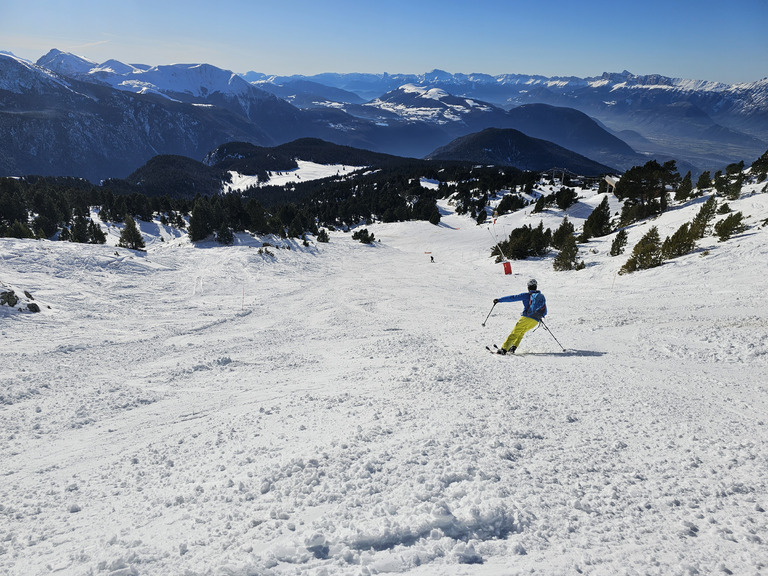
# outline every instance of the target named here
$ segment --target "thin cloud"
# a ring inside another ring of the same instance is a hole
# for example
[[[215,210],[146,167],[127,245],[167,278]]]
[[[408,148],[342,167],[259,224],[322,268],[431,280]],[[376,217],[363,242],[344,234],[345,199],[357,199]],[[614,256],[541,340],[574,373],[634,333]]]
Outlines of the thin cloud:
[[[102,40],[98,41],[82,44],[69,46],[69,50],[79,50],[91,48],[108,44],[111,40]]]

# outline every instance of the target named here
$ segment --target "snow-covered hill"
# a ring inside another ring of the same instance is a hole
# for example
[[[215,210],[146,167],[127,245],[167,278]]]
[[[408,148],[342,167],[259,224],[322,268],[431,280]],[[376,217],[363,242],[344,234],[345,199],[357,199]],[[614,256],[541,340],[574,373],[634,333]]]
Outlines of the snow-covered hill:
[[[503,116],[504,111],[484,103],[465,98],[458,98],[438,88],[425,88],[412,84],[406,84],[391,92],[385,94],[365,105],[374,108],[378,108],[386,112],[394,113],[410,121],[429,121],[440,125],[457,122],[465,122],[467,117],[473,114],[485,114],[493,112]]]
[[[143,254],[116,247],[120,227],[110,227],[107,246],[0,238],[0,281],[29,292],[42,307],[38,314],[0,307],[3,355],[0,379],[0,572],[14,576],[109,574],[409,574],[413,575],[608,574],[765,574],[768,569],[768,388],[767,193],[754,184],[731,207],[744,213],[751,229],[723,244],[708,235],[696,252],[648,271],[617,275],[627,256],[608,256],[612,236],[591,241],[582,252],[587,268],[577,272],[554,272],[551,258],[513,262],[510,276],[489,258],[491,246],[520,224],[559,226],[563,212],[513,213],[481,227],[443,203],[441,225],[418,222],[368,225],[378,241],[367,247],[336,231],[329,243],[312,245],[239,235],[235,246],[191,245],[185,237],[157,222],[141,224],[149,250]],[[518,304],[499,304],[482,327],[495,297],[524,291],[528,277],[536,277],[549,305],[548,328],[527,334],[516,356],[490,356],[484,345],[503,341],[521,311]],[[699,210],[695,200],[630,229],[629,250],[652,224],[667,236]],[[603,197],[585,191],[567,215],[578,226]]]

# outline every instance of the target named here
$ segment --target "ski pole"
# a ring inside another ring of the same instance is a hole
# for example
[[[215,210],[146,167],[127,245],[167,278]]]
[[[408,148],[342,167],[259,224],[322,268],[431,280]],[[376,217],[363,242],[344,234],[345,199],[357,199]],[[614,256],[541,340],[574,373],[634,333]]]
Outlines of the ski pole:
[[[543,321],[543,319],[539,321],[544,327],[546,331],[550,333],[550,334],[558,344],[565,353],[565,349],[560,343],[548,327]]]
[[[485,327],[486,323],[492,312],[496,304],[496,302],[495,301],[488,315],[485,320],[482,324],[483,327]]]

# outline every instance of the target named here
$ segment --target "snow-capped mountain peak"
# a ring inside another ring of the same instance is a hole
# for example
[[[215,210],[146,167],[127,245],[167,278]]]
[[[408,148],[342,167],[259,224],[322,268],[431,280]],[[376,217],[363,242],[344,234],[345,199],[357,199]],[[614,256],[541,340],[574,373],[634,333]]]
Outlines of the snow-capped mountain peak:
[[[31,91],[39,93],[52,84],[70,89],[65,80],[48,69],[32,63],[7,52],[2,52],[0,56],[0,90],[5,90],[17,94],[24,94]]]
[[[138,93],[152,92],[168,95],[180,94],[198,98],[204,98],[218,92],[226,95],[241,96],[253,90],[252,86],[245,80],[233,72],[203,63],[162,65],[152,66],[126,64],[112,58],[100,64],[70,53],[53,49],[37,61],[37,65],[62,75],[90,81],[95,80],[121,90]]]
[[[130,74],[145,72],[149,67],[145,66],[126,64],[114,59],[110,59],[89,70],[89,74],[93,75],[106,74],[120,75],[122,76]]]
[[[96,62],[87,59],[73,54],[56,49],[52,49],[35,63],[40,66],[67,76],[78,76],[88,74],[92,69],[98,65]]]
[[[186,94],[196,97],[205,97],[216,92],[224,94],[242,94],[252,89],[251,85],[233,72],[220,69],[208,64],[174,64],[168,65],[155,66],[146,70],[132,69],[129,74],[120,75],[120,81],[114,86],[120,89],[138,92],[151,86],[164,93],[173,93]]]

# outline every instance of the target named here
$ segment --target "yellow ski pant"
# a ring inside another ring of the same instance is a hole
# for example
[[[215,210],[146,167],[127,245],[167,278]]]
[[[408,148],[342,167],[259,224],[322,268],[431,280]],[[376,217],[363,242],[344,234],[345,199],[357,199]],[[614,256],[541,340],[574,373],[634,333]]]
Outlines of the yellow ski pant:
[[[501,347],[508,352],[513,346],[517,349],[525,333],[534,328],[538,325],[538,321],[528,317],[522,316],[517,322],[515,326]]]

